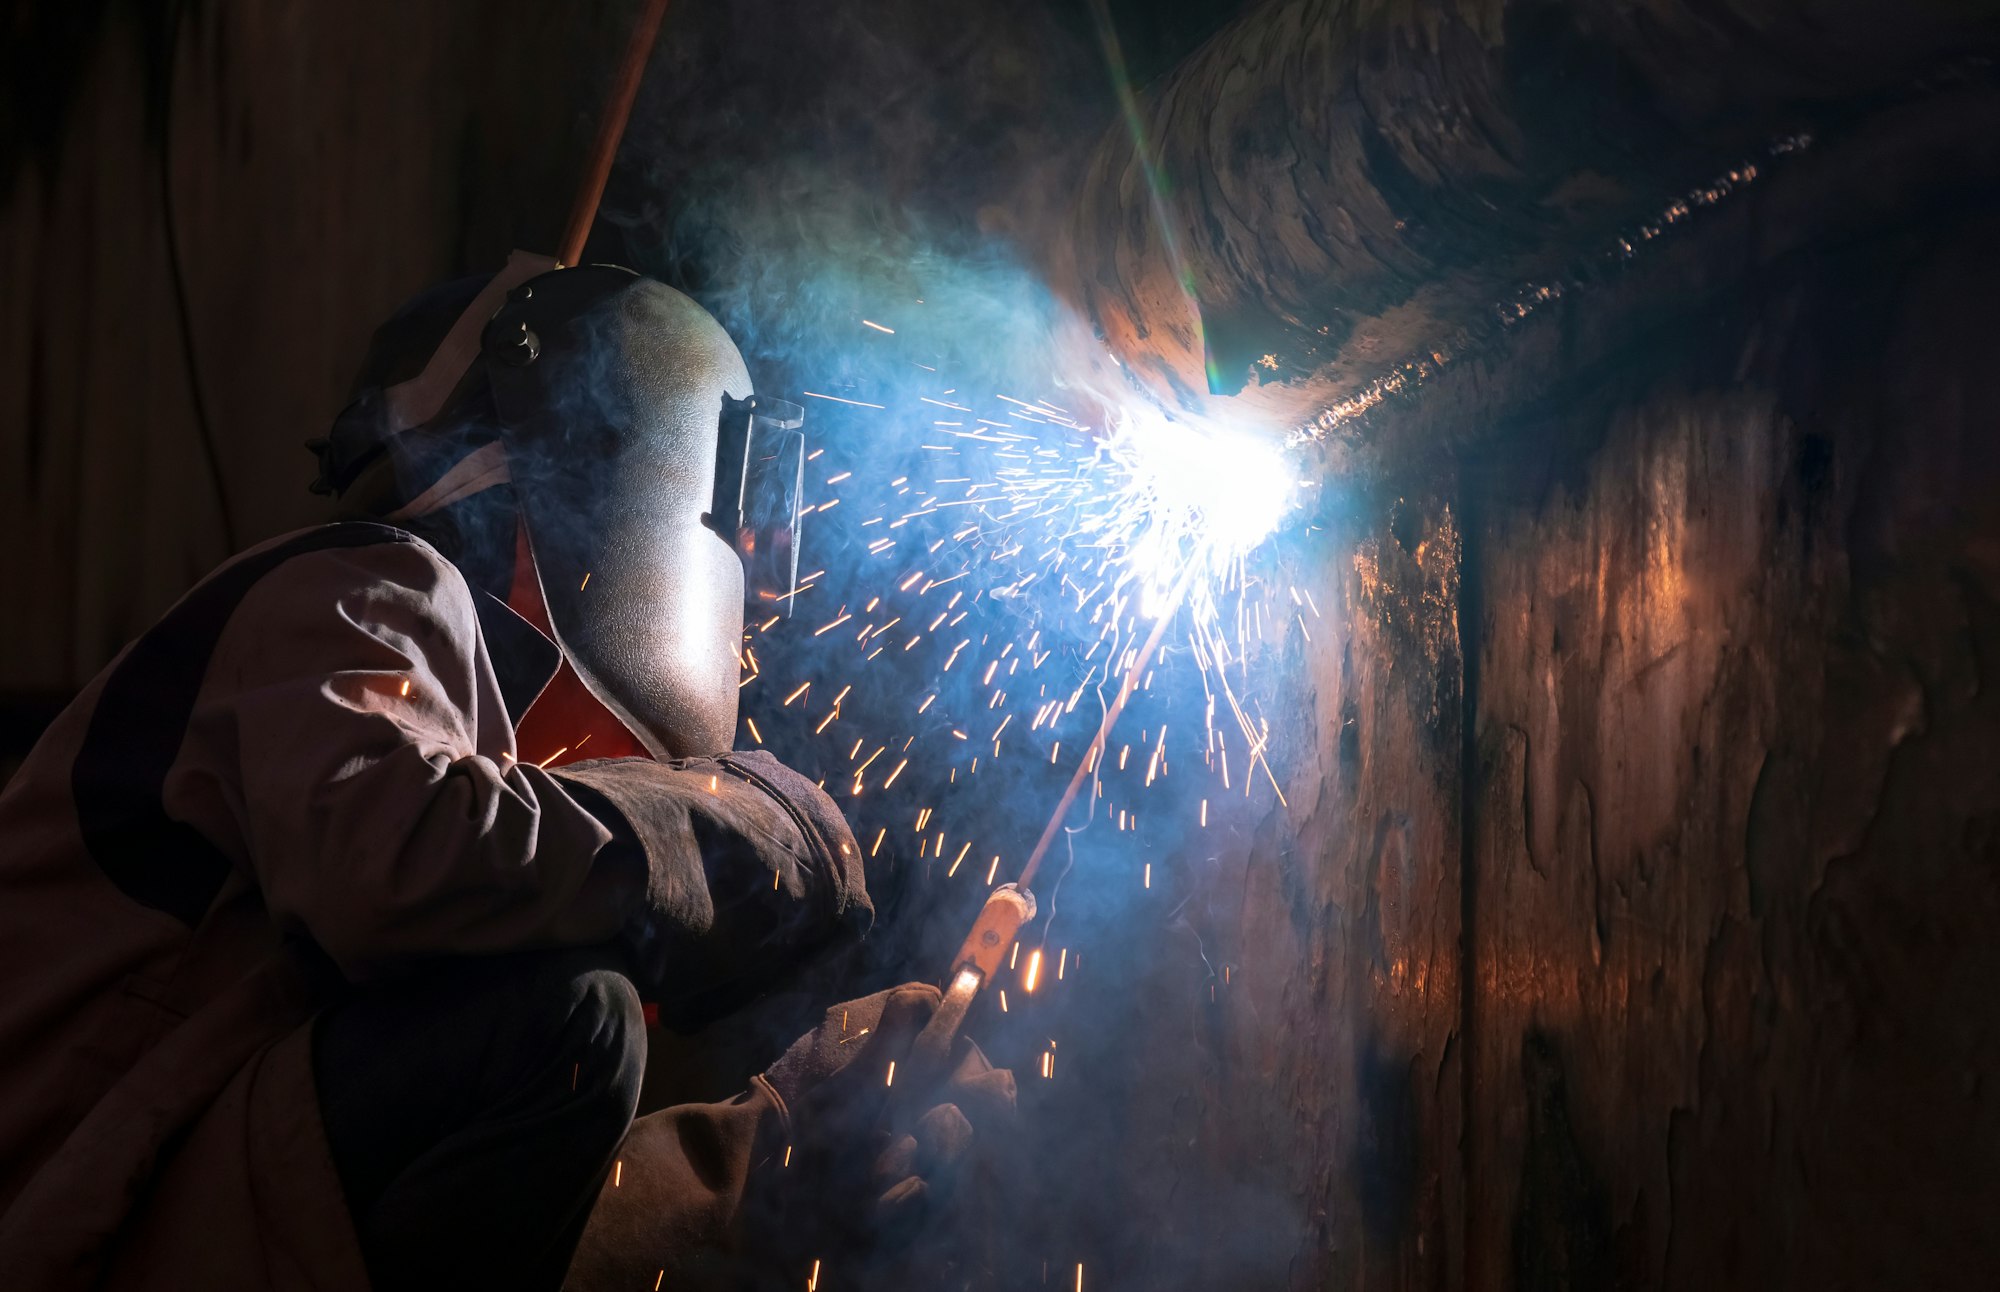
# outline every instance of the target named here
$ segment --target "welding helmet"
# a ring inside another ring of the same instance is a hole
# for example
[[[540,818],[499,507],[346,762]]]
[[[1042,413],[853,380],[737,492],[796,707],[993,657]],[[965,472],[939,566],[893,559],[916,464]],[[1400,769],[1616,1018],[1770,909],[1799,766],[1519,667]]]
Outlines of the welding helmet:
[[[364,388],[321,450],[323,490],[356,478],[371,441],[383,445],[472,405],[492,433],[454,439],[464,450],[423,488],[381,512],[391,522],[410,520],[505,482],[512,490],[556,639],[586,687],[658,757],[726,751],[733,744],[745,600],[779,613],[789,608],[795,579],[803,456],[799,408],[755,396],[743,359],[723,328],[697,302],[658,282],[610,265],[559,268],[520,253],[457,317],[418,377],[384,388]]]

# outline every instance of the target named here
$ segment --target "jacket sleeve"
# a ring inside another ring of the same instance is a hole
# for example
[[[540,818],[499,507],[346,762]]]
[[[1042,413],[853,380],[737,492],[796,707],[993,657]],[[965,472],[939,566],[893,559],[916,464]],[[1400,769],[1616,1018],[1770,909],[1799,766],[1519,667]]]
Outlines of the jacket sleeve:
[[[354,980],[376,976],[414,958],[607,941],[644,896],[643,868],[610,847],[612,832],[547,773],[513,759],[513,737],[468,590],[458,572],[428,547],[409,542],[301,554],[268,575],[244,597],[221,640],[190,731],[209,748],[229,751],[208,773],[240,824],[244,857],[277,921],[306,933]]]
[[[616,822],[646,860],[647,896],[627,931],[642,992],[658,1004],[662,1022],[689,1032],[729,1011],[823,953],[845,948],[873,922],[860,849],[831,799],[812,783],[762,752],[660,762],[642,758],[569,765],[556,774],[583,801],[606,805],[600,816]]]

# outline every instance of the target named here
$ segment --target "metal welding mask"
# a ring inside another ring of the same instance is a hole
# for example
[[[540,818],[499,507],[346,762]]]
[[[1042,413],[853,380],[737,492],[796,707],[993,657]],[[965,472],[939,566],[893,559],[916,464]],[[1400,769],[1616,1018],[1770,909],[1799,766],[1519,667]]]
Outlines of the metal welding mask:
[[[755,397],[743,358],[722,327],[695,301],[660,283],[610,265],[551,269],[548,261],[520,254],[462,310],[419,377],[364,392],[323,442],[321,490],[345,491],[374,452],[407,430],[434,426],[485,388],[495,437],[465,455],[418,497],[383,513],[391,522],[423,515],[499,483],[511,483],[557,641],[590,691],[658,757],[724,752],[734,744],[745,601],[784,614],[793,602],[803,465],[802,412],[795,405]]]
[[[515,491],[556,637],[585,684],[660,757],[728,750],[735,734],[746,584],[753,602],[789,608],[795,575],[804,443],[796,406],[755,398],[743,359],[723,328],[692,299],[658,282],[606,265],[544,273],[514,288],[483,330],[481,355]]]

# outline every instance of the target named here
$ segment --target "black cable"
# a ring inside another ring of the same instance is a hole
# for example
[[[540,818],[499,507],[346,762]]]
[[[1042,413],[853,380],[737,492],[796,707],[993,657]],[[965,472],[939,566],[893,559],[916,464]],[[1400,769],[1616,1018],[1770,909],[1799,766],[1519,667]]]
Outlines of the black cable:
[[[163,222],[168,254],[168,264],[177,313],[184,367],[192,398],[197,436],[205,456],[227,555],[235,553],[238,545],[225,491],[220,456],[203,389],[194,336],[189,296],[180,250],[173,190],[172,152],[174,71],[178,61],[179,39],[189,0],[173,0],[166,32],[160,115],[160,136],[157,149]]]

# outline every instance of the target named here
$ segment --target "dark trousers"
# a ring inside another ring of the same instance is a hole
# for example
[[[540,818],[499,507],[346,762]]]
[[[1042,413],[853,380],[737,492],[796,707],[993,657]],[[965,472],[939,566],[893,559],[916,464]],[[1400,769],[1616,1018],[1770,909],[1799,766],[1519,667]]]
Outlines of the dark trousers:
[[[557,1290],[636,1106],[646,1049],[641,1007],[632,985],[601,950],[541,952],[443,962],[406,978],[368,988],[325,1011],[316,1025],[314,1067],[325,1130],[375,1292],[460,1287]]]

